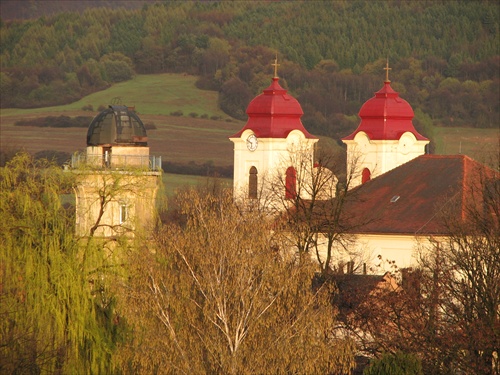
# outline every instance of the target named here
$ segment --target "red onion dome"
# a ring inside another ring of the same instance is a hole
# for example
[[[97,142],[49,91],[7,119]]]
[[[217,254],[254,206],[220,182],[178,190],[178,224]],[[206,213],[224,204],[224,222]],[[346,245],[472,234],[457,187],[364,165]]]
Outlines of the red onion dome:
[[[301,121],[303,113],[301,106],[297,100],[288,94],[286,90],[280,86],[278,77],[274,77],[270,86],[263,91],[263,93],[254,98],[249,104],[246,111],[249,118],[244,128],[230,138],[239,137],[247,129],[252,130],[258,138],[286,138],[291,131],[296,130],[300,130],[306,137],[316,139],[304,127]]]
[[[361,118],[361,122],[356,130],[350,135],[342,139],[345,140],[352,140],[358,132],[364,131],[371,140],[399,140],[402,135],[406,132],[410,132],[415,136],[417,140],[429,140],[417,132],[413,125],[412,120],[415,116],[412,108],[408,102],[399,97],[399,93],[393,90],[390,85],[390,81],[385,81],[382,89],[375,93],[375,96],[364,103],[359,112],[359,117]]]

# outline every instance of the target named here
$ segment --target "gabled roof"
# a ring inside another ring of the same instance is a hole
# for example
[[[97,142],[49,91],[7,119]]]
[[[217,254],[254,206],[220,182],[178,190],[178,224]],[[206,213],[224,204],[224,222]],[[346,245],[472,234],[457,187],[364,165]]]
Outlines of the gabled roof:
[[[465,219],[465,204],[472,199],[481,200],[482,196],[479,186],[480,181],[485,178],[498,181],[500,174],[464,155],[423,155],[408,162],[357,187],[347,194],[355,194],[355,199],[347,200],[344,209],[344,214],[349,220],[365,223],[355,229],[355,233],[427,235],[438,234],[447,234],[439,218],[439,212],[446,207],[447,214]]]
[[[280,86],[278,77],[274,77],[270,86],[259,95],[252,100],[248,106],[246,112],[249,118],[245,126],[237,133],[229,138],[238,138],[247,129],[251,129],[258,138],[286,138],[291,131],[296,130],[300,130],[307,138],[316,139],[304,127],[301,121],[303,111],[299,103],[295,98],[288,94],[286,90]]]

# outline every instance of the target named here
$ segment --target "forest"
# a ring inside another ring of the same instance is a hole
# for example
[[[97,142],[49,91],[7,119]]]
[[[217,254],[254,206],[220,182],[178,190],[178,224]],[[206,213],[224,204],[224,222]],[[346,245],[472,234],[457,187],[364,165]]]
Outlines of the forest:
[[[415,125],[425,136],[427,125],[490,128],[498,126],[500,57],[498,48],[499,8],[494,1],[339,1],[328,2],[144,2],[141,8],[128,9],[104,1],[105,6],[62,11],[26,20],[1,19],[0,72],[1,108],[29,108],[68,103],[138,74],[174,72],[196,75],[198,88],[219,91],[219,106],[228,114],[239,119],[246,119],[245,110],[250,100],[268,85],[274,58],[278,56],[280,83],[303,104],[303,122],[312,133],[340,139],[357,125],[356,114],[362,104],[381,88],[385,75],[383,68],[388,60],[391,67],[390,78],[393,87],[416,111]]]

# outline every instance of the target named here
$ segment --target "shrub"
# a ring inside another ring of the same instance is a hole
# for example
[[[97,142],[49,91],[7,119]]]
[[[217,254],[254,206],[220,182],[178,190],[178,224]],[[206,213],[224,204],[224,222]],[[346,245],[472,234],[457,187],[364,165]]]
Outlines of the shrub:
[[[179,110],[175,111],[170,113],[171,116],[179,116],[177,117],[183,116],[183,111]]]
[[[88,104],[84,106],[81,109],[84,111],[93,111],[94,109],[93,110],[93,106],[92,104]]]
[[[371,361],[369,366],[364,370],[363,375],[423,375],[422,365],[420,359],[416,356],[410,353],[397,352],[396,354],[388,353],[384,354],[381,359],[375,359]]]
[[[44,150],[38,152],[34,155],[35,159],[46,159],[49,161],[61,166],[62,165],[70,160],[71,160],[71,154],[66,152],[61,151],[49,150]]]
[[[193,118],[197,118],[198,116],[198,114],[194,112],[190,112],[192,113],[189,113],[189,116]]]

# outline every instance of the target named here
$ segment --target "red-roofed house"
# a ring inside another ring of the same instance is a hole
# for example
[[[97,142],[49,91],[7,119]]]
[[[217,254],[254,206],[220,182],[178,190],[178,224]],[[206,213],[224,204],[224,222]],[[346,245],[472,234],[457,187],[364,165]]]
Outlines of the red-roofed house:
[[[356,238],[355,245],[359,252],[365,253],[365,259],[372,268],[372,272],[388,271],[393,264],[401,268],[414,266],[419,250],[428,243],[430,238],[439,239],[449,234],[441,219],[441,214],[450,215],[468,220],[467,213],[471,205],[481,205],[484,199],[485,187],[499,183],[499,173],[464,155],[422,155],[352,190],[349,194],[355,194],[355,199],[347,200],[344,209],[344,220],[353,222],[351,226],[356,228],[353,232]],[[339,252],[338,262],[349,260]],[[356,227],[355,222],[364,223]],[[499,220],[492,216],[491,220]]]

